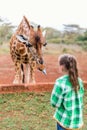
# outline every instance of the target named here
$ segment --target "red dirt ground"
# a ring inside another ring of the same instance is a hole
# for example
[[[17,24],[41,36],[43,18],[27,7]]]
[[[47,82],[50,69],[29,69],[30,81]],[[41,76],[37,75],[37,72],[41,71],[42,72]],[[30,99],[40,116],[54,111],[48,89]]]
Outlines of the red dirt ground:
[[[47,75],[45,75],[37,70],[36,71],[36,82],[39,87],[41,90],[42,91],[43,91],[43,87],[47,89],[48,90],[51,90],[52,89],[52,85],[53,85],[57,77],[58,79],[58,77],[62,75],[58,72],[58,56],[56,55],[47,55],[45,54],[44,58],[46,66]],[[10,90],[10,92],[13,90],[12,85],[12,84],[14,77],[14,66],[12,61],[10,55],[1,55],[0,58],[0,90],[2,90],[2,89],[2,85],[4,89],[3,90],[4,91],[6,90],[7,92],[6,87],[7,86],[9,87],[7,88],[11,87],[12,88],[11,90],[9,89],[8,91]],[[76,56],[78,63],[79,74],[83,81],[87,81],[87,53],[78,53],[78,55],[76,55]],[[20,88],[18,88],[19,92],[20,90],[19,89],[27,88],[29,87],[25,87],[28,85],[16,85],[15,88],[15,92],[18,86],[20,86]],[[35,87],[35,91],[39,91],[37,87]],[[30,90],[30,88],[34,87],[31,85],[32,86],[28,89]],[[47,85],[47,88],[46,87]]]

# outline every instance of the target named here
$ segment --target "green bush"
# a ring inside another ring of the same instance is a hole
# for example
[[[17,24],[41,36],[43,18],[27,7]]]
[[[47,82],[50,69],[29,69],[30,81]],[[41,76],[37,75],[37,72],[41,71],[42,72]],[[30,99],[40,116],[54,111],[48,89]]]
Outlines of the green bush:
[[[52,38],[46,41],[50,42],[48,43],[61,43],[62,42],[61,38]]]

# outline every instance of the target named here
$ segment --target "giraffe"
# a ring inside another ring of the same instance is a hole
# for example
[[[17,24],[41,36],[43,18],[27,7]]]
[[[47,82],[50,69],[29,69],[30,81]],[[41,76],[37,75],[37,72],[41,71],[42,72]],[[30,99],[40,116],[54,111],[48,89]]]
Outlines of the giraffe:
[[[44,30],[43,33],[39,24],[36,30],[35,30],[33,26],[31,26],[28,20],[24,15],[23,18],[14,34],[12,36],[10,40],[10,54],[15,67],[15,77],[13,82],[14,84],[27,83],[35,83],[35,69],[37,69],[41,71],[45,74],[46,74],[45,65],[43,58],[42,50],[42,46],[46,46],[47,42],[46,44],[46,36],[45,38],[46,33]]]

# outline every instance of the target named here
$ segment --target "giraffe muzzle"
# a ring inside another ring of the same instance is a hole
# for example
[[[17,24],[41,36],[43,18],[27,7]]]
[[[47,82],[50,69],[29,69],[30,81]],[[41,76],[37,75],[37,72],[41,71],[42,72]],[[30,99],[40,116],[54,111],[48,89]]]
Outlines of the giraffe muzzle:
[[[46,69],[43,69],[42,71],[46,76],[47,74]]]
[[[43,69],[42,71],[46,76],[47,74],[46,69]]]
[[[38,68],[38,70],[42,72],[46,75],[47,75],[46,69],[42,69]]]

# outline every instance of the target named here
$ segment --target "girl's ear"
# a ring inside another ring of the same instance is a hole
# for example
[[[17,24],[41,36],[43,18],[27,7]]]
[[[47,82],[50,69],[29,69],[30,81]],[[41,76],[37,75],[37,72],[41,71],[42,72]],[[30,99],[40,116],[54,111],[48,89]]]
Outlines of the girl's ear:
[[[61,67],[62,72],[65,72],[65,68],[66,67],[62,66]]]
[[[64,65],[60,65],[59,67],[59,71],[62,73],[66,73],[67,71]]]
[[[64,69],[62,65],[60,65],[58,66],[59,70],[59,73],[63,73]]]

